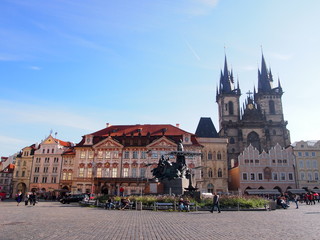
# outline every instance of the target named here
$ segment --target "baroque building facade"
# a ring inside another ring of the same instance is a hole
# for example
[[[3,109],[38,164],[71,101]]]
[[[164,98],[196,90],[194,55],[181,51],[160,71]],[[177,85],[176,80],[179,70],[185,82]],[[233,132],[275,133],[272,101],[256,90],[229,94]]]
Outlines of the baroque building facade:
[[[37,147],[34,143],[33,145],[23,148],[18,155],[17,154],[15,168],[13,176],[13,192],[17,194],[20,190],[23,194],[30,191],[29,187],[30,185],[31,172],[33,160],[34,153]]]
[[[54,190],[59,190],[60,184],[60,180],[62,161],[62,154],[74,145],[70,142],[66,142],[53,137],[50,134],[47,138],[40,143],[38,148],[34,152],[30,180],[30,191],[34,191],[41,195],[53,195]]]
[[[105,128],[96,132],[83,136],[82,141],[75,146],[75,151],[74,156],[70,156],[64,155],[64,159],[68,158],[70,165],[69,169],[65,168],[63,171],[72,172],[72,182],[61,187],[69,190],[74,189],[78,192],[88,192],[99,194],[114,194],[118,195],[120,188],[124,188],[124,194],[133,194],[156,193],[161,192],[160,185],[153,178],[151,170],[157,166],[159,159],[162,155],[170,157],[170,161],[175,161],[174,156],[167,155],[172,151],[176,151],[180,140],[184,146],[185,151],[201,153],[202,146],[198,142],[194,134],[185,131],[176,126],[165,124],[149,124],[141,125],[109,125]],[[193,174],[193,183],[202,189],[200,170],[195,168],[201,165],[201,156],[191,156],[186,158],[186,163],[189,168],[194,169]]]
[[[203,146],[202,153],[202,159],[201,174],[202,180],[203,192],[211,193],[218,192],[228,192],[228,170],[227,153],[227,149],[228,139],[220,137],[217,132],[211,119],[211,118],[202,117],[200,120],[195,134],[199,143]]]
[[[320,168],[320,141],[319,140],[315,141],[298,141],[293,143],[292,145],[294,149],[294,153],[296,157],[296,162],[297,174],[298,184],[299,188],[303,188],[309,190],[320,189],[320,182],[319,178]]]
[[[283,92],[279,79],[277,87],[273,87],[273,78],[271,70],[267,68],[263,54],[262,56],[261,69],[258,69],[258,88],[251,92],[249,91],[245,102],[241,108],[240,101],[241,92],[238,81],[236,88],[234,81],[233,72],[228,69],[227,60],[225,56],[224,70],[221,73],[219,85],[216,94],[216,102],[218,103],[219,115],[219,136],[228,138],[229,142],[228,147],[228,162],[229,168],[237,165],[238,157],[250,144],[260,152],[269,150],[277,144],[283,147],[290,146],[290,134],[286,127],[288,122],[284,120],[282,104],[282,98]]]

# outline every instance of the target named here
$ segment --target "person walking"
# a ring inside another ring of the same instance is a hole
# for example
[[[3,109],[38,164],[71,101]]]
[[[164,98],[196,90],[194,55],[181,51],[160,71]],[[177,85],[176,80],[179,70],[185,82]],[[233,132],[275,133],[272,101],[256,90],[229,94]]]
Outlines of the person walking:
[[[210,211],[212,214],[213,212],[216,206],[219,214],[220,213],[221,213],[219,201],[220,196],[215,192],[214,194],[213,201],[212,209]]]
[[[22,200],[23,196],[21,191],[19,191],[18,194],[17,194],[15,199],[17,203],[17,206],[19,206],[19,205]]]

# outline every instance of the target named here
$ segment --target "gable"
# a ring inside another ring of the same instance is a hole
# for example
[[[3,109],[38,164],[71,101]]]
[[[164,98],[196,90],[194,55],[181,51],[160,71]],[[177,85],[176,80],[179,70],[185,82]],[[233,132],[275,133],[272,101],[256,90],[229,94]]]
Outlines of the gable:
[[[149,148],[175,148],[175,149],[177,148],[177,144],[165,137],[161,137],[161,138],[156,140],[147,146]]]
[[[113,137],[109,137],[105,139],[104,140],[97,143],[98,144],[93,145],[93,148],[123,148],[123,145],[116,141],[111,138]]]

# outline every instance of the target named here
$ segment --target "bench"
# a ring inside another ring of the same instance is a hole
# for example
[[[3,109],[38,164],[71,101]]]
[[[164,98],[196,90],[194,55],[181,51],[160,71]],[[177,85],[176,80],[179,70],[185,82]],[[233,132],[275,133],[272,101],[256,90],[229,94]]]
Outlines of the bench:
[[[161,209],[163,210],[167,210],[171,209],[175,210],[179,209],[179,205],[178,204],[170,203],[165,203],[155,202],[154,205],[154,210],[156,211]],[[197,211],[197,205],[193,202],[189,204],[189,209],[192,210],[190,209]]]
[[[164,209],[166,210],[175,208],[174,210],[176,210],[176,205],[175,207],[173,203],[167,203],[155,202],[154,205],[154,210],[157,211],[160,209]]]

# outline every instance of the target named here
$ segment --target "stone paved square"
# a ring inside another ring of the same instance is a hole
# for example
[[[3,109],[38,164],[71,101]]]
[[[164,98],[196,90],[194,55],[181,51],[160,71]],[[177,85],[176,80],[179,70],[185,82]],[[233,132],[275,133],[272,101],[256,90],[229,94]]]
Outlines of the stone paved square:
[[[106,210],[99,208],[81,207],[77,204],[68,204],[64,205],[58,202],[40,202],[34,206],[17,205],[12,201],[0,202],[0,240],[20,240],[41,239],[54,240],[59,239],[70,240],[83,239],[87,240],[104,239],[201,239],[305,239],[319,239],[320,230],[320,204],[310,205],[301,204],[298,210],[292,204],[288,210],[262,211],[224,211],[220,214],[206,211],[190,212],[143,211],[129,210]]]

